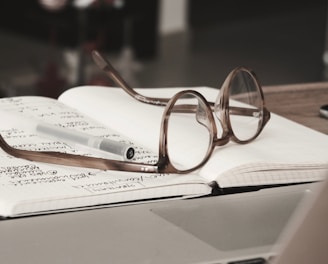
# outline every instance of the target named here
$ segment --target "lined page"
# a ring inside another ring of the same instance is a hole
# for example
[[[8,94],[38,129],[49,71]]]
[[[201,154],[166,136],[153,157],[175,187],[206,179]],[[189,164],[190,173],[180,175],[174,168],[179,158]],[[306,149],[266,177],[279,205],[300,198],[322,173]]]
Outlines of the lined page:
[[[217,148],[209,162],[202,170],[202,174],[209,178],[216,177],[222,187],[229,186],[275,184],[297,182],[303,182],[323,180],[328,176],[328,157],[327,153],[328,145],[328,136],[291,121],[279,116],[272,114],[271,119],[258,138],[248,144],[242,145],[231,143],[223,148]],[[214,173],[218,170],[221,170],[221,174]]]
[[[211,189],[197,176],[180,177],[176,175],[129,173],[114,171],[105,171],[33,162],[15,158],[10,156],[0,149],[0,215],[7,216],[35,212],[42,210],[52,210],[101,204],[147,198],[151,196],[158,197],[163,194],[159,191],[141,191],[156,187],[177,185],[176,189],[166,190],[166,195],[192,195],[208,193]],[[25,116],[28,123],[38,120],[45,120],[50,123],[82,131],[95,135],[110,138],[114,140],[126,140],[117,133],[88,118],[63,104],[52,99],[36,97],[17,97],[0,99],[1,118],[0,133],[9,144],[15,147],[23,149],[46,151],[58,151],[83,155],[96,156],[101,155],[86,148],[77,148],[61,141],[47,138],[39,135],[23,122]],[[134,145],[137,151],[135,161],[151,162],[158,158],[145,148]],[[9,112],[22,117],[22,118],[13,119]],[[182,186],[188,181],[190,185]],[[107,154],[101,153],[102,156]]]

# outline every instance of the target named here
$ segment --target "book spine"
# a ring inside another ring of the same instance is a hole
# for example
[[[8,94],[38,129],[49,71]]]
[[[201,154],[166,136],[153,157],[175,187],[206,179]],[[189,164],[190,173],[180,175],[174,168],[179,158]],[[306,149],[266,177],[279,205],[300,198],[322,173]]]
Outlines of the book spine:
[[[286,186],[302,184],[308,184],[313,182],[290,183],[283,184],[263,185],[251,186],[231,187],[223,187],[225,188],[220,187],[218,183],[215,181],[213,181],[209,183],[209,185],[212,189],[211,195],[214,196],[232,194],[250,192],[258,191],[262,189],[269,188],[281,187]]]

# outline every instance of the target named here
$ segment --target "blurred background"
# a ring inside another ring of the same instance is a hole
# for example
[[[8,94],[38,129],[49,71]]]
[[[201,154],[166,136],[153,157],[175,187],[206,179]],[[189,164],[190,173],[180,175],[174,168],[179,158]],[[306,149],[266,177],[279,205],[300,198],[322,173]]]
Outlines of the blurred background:
[[[97,49],[103,53],[120,72],[133,87],[202,86],[220,87],[229,71],[238,66],[249,66],[255,71],[263,85],[269,85],[323,81],[327,79],[326,67],[328,63],[327,42],[327,0],[317,0],[297,2],[286,0],[267,1],[255,0],[246,1],[182,0],[27,0],[23,1],[0,1],[0,97],[22,95],[41,95],[56,97],[65,90],[73,86],[90,84],[111,85],[110,81],[93,63],[90,56],[91,50]]]

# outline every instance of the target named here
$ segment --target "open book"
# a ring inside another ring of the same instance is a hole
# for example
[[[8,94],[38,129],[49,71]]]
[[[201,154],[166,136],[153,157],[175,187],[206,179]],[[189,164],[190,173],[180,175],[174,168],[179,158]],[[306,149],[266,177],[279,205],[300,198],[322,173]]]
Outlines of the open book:
[[[212,156],[205,166],[193,173],[184,175],[166,174],[136,173],[120,171],[107,171],[35,162],[14,158],[0,149],[0,216],[11,217],[106,206],[113,206],[129,202],[151,201],[164,198],[173,199],[202,196],[212,194],[214,186],[223,190],[228,188],[284,184],[316,181],[321,180],[328,174],[328,136],[315,131],[273,114],[271,119],[258,138],[250,143],[243,145],[232,143],[216,148]],[[18,148],[34,150],[59,151],[84,155],[118,158],[110,154],[94,150],[40,134],[31,128],[31,123],[40,121],[119,141],[128,142],[134,146],[136,153],[134,161],[150,162],[157,159],[161,118],[164,108],[141,103],[132,98],[121,89],[95,86],[82,86],[65,91],[57,100],[43,97],[29,96],[6,98],[0,99],[0,133],[9,144]],[[139,89],[140,93],[155,97],[170,97],[183,88]],[[216,98],[218,90],[206,87],[188,87],[188,89],[198,90],[211,102]],[[189,129],[184,126],[185,132]]]

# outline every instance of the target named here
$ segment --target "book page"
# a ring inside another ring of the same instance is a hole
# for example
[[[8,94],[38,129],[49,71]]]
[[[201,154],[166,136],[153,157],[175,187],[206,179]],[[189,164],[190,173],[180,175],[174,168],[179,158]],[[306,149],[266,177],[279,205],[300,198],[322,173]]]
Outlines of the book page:
[[[84,87],[73,88],[64,92],[58,99],[66,104],[71,106],[107,126],[116,129],[121,134],[137,143],[146,147],[155,153],[158,153],[160,130],[164,107],[142,103],[134,99],[126,93],[120,88],[93,86],[82,86]],[[156,97],[157,96],[166,98],[170,98],[179,91],[184,89],[201,90],[205,89],[208,92],[204,94],[209,100],[213,97],[215,99],[218,93],[218,89],[206,88],[184,88],[147,89],[141,89],[141,93],[147,95]],[[101,112],[107,114],[99,115]]]
[[[127,201],[134,199],[146,199],[169,196],[186,195],[202,195],[211,191],[197,175],[190,175],[186,178],[175,175],[131,173],[113,171],[102,171],[98,170],[49,164],[29,161],[12,157],[0,149],[0,215],[6,216],[10,215],[68,208]],[[16,97],[0,99],[0,113],[1,119],[0,132],[4,139],[12,146],[22,149],[45,151],[56,151],[84,155],[105,157],[115,159],[115,155],[97,152],[88,148],[71,145],[58,139],[54,140],[38,134],[32,129],[30,124],[41,120],[66,128],[75,129],[95,135],[121,141],[127,140],[116,132],[110,129],[55,100],[41,97]],[[131,142],[136,150],[134,161],[153,162],[158,157],[146,149],[138,146]],[[164,188],[164,187],[175,185],[181,188]],[[190,182],[189,186],[184,184]]]
[[[224,146],[216,148],[211,158],[198,173],[209,181],[217,180],[222,188],[235,186],[273,184],[319,180],[323,179],[328,173],[328,136],[315,131],[276,115],[272,113],[272,118],[257,139],[247,144],[242,145],[231,142]],[[164,107],[155,106],[139,102],[119,88],[94,86],[85,86],[71,89],[66,92],[58,99],[73,106],[82,112],[98,120],[107,126],[115,128],[119,132],[156,152],[158,148],[160,129]],[[210,101],[215,101],[219,91],[213,88],[204,87],[173,88],[151,89],[147,88],[136,90],[147,96],[169,98],[179,91],[185,89],[190,89],[198,91]],[[191,162],[196,154],[191,145],[190,154],[184,159]],[[191,128],[187,127],[181,127],[181,133],[188,133]],[[106,117],[96,114],[100,112],[107,112]],[[93,107],[84,107],[88,103]]]
[[[317,181],[326,179],[328,175],[328,155],[326,155],[328,147],[328,136],[291,121],[279,116],[272,114],[270,120],[258,138],[248,144],[242,145],[234,143],[217,149],[208,163],[202,170],[202,174],[209,178],[217,177],[216,170],[222,170],[219,180],[221,186],[260,185],[288,183]]]

